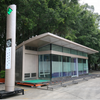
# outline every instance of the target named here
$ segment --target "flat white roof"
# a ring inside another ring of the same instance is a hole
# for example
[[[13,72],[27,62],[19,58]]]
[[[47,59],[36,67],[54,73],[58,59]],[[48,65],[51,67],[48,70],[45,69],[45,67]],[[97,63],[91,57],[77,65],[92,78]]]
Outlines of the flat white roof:
[[[80,51],[85,52],[89,54],[97,53],[99,52],[95,50],[82,45],[74,42],[61,37],[48,32],[49,33],[45,33],[34,37],[27,40],[23,42],[19,45],[16,47],[18,48],[22,46],[23,45],[34,47],[39,48],[40,47],[51,43],[54,44],[65,47]]]

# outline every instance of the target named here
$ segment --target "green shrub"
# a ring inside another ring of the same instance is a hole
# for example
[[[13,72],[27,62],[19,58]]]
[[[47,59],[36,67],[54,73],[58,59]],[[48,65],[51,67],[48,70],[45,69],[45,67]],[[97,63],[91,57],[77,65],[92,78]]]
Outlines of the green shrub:
[[[5,78],[5,71],[3,69],[0,73],[0,78]]]

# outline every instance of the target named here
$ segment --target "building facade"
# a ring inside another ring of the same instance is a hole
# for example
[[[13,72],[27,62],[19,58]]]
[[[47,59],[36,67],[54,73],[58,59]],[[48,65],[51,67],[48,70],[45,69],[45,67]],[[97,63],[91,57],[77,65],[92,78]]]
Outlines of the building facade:
[[[50,33],[46,33],[32,38],[24,42],[17,46],[16,51],[16,81],[20,81],[36,79],[51,79],[55,78],[71,76],[73,77],[77,77],[80,75],[89,73],[88,72],[88,54],[98,53],[98,51],[92,49],[74,42],[68,40],[55,35]]]

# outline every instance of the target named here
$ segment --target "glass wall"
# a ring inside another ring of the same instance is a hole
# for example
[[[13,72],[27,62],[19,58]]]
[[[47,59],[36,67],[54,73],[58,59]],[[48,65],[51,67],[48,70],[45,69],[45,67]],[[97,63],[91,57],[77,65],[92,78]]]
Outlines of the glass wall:
[[[76,61],[76,58],[74,58],[63,56],[56,55],[52,55],[52,78],[61,77],[68,76],[77,75]]]
[[[73,58],[65,56],[53,55],[52,56],[52,78],[62,77],[69,76],[77,76],[78,74],[78,64],[77,63],[79,62],[76,62],[76,58]],[[83,68],[82,70],[83,66],[82,68],[80,62],[79,65],[79,72],[82,73],[83,72]]]
[[[79,57],[78,62],[78,67],[79,75],[83,74],[83,59],[80,59]]]
[[[63,52],[66,53],[70,53],[70,49],[68,48],[63,47]]]
[[[62,56],[62,61],[63,65],[62,63],[63,67],[62,65],[63,72],[63,76],[71,76],[71,58],[70,57]]]
[[[87,73],[87,68],[86,63],[86,59],[83,59],[83,74]]]
[[[76,62],[76,58],[73,58],[65,56],[55,55],[51,55],[51,62],[50,59],[50,54],[45,54],[47,55],[39,55],[39,78],[55,78],[59,77],[72,76],[77,76],[79,73],[79,75],[88,73],[88,60],[84,59],[78,59],[78,62]]]
[[[80,51],[78,51],[78,55],[83,56],[83,53]]]
[[[83,52],[83,56],[87,57],[87,54]]]
[[[58,55],[52,54],[53,55],[49,54],[44,54],[46,55],[39,55],[39,78],[53,78],[67,76],[74,76],[78,74],[80,75],[83,74],[88,73],[88,60],[84,59],[78,59],[77,57],[77,61],[76,63],[76,58],[73,58],[65,56]],[[37,49],[39,50],[37,51],[45,51],[50,50],[62,52],[68,53],[76,55],[84,56],[87,57],[87,54],[84,52],[79,51],[75,50],[60,46],[53,44],[49,45],[51,44],[45,46]]]
[[[76,50],[64,47],[53,44],[51,46],[53,47],[51,47],[53,51],[57,51],[61,52],[68,53],[76,55],[84,56],[87,57],[87,54],[84,52],[83,52]]]
[[[52,78],[58,77],[62,77],[63,76],[62,69],[62,57],[59,55],[52,55]]]
[[[46,51],[50,50],[50,44],[39,48],[38,47],[38,51]]]
[[[72,54],[78,55],[78,51],[76,50],[71,49],[70,52]]]
[[[76,58],[71,58],[71,74],[72,76],[76,76],[77,74],[77,67],[79,66],[76,66]]]
[[[87,61],[89,60],[83,59],[78,59],[78,67],[79,75],[88,73],[88,62]]]
[[[37,49],[39,51],[47,51],[51,49],[50,48],[52,49],[50,50],[56,51],[67,53],[74,54],[74,55],[78,55],[87,57],[87,54],[84,52],[83,52],[76,50],[64,47],[53,44],[50,45],[49,43],[48,45],[46,45]],[[26,47],[26,49],[30,49],[34,50],[36,49],[32,47],[28,48],[30,47]],[[51,46],[52,47],[50,47],[50,46]]]
[[[21,47],[17,49],[16,52],[16,57],[15,70],[15,75],[16,81],[22,81],[22,64],[23,60],[22,62],[23,58],[23,47]]]
[[[62,52],[62,47],[57,45],[52,44],[52,48],[51,46],[52,50]]]
[[[86,59],[86,73],[88,73],[88,59]]]
[[[39,78],[50,78],[50,54],[45,54],[47,55],[39,55]]]

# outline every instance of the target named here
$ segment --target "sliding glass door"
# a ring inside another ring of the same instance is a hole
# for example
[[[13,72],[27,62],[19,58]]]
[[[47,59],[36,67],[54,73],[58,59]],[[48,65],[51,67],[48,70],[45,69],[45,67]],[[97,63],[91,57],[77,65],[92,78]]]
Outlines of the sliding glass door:
[[[38,68],[39,72],[39,78],[50,78],[50,54],[45,54],[47,55],[39,55],[39,70]]]
[[[77,65],[78,61],[77,63],[77,58],[71,58],[71,75],[74,76],[78,76],[78,63]]]

